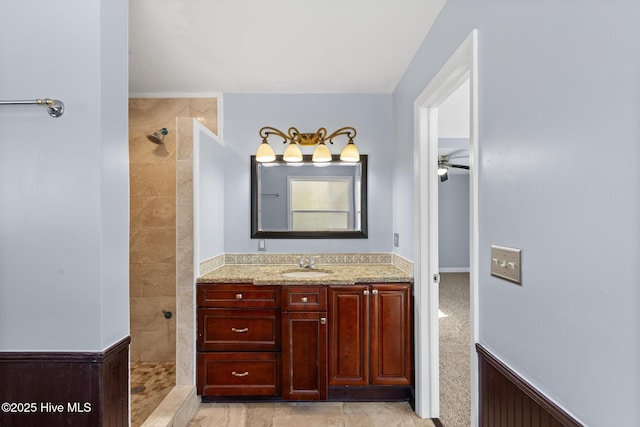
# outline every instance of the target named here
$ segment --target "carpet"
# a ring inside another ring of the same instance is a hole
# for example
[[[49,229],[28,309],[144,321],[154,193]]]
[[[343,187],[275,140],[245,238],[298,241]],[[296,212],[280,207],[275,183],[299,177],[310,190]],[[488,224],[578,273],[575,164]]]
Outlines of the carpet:
[[[441,314],[439,321],[440,367],[440,420],[445,427],[469,427],[471,414],[470,377],[470,306],[469,273],[441,273],[439,307]]]

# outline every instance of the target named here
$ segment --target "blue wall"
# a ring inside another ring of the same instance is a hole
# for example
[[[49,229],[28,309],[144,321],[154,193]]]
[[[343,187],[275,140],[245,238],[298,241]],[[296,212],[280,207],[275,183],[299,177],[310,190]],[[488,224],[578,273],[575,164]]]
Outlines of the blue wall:
[[[369,239],[271,239],[267,241],[267,251],[277,253],[348,252],[392,252],[392,177],[393,159],[391,95],[298,95],[224,94],[224,124],[225,142],[227,146],[225,174],[225,253],[257,253],[257,240],[250,238],[250,156],[254,154],[261,140],[258,135],[259,129],[265,126],[271,126],[285,131],[292,125],[302,132],[313,132],[322,126],[330,132],[344,126],[354,126],[357,131],[356,143],[361,153],[368,155],[368,185]],[[278,137],[269,141],[277,154],[283,154],[285,146]],[[330,148],[334,154],[338,154],[347,141],[339,137]],[[312,154],[308,147],[304,147],[303,154]]]
[[[640,49],[640,3],[626,0],[607,2],[569,0],[562,1],[448,0],[394,94],[395,139],[402,153],[411,148],[413,139],[413,101],[474,27],[478,29],[479,81],[479,157],[477,163],[479,178],[479,341],[507,364],[584,423],[591,426],[609,426],[613,415],[616,425],[635,425],[640,417],[640,407],[630,402],[640,402],[640,311],[638,307],[640,300],[640,172],[635,165],[640,158]],[[411,177],[406,171],[414,162],[410,154],[396,157],[394,173],[394,230],[407,230],[411,222]],[[523,248],[523,287],[517,286],[489,275],[491,243]],[[613,152],[622,156],[612,172],[604,166]],[[397,252],[412,257],[412,243],[405,239]]]
[[[3,2],[0,29],[2,64],[0,68],[0,99],[33,99],[37,97],[56,97],[65,103],[65,113],[57,119],[49,117],[45,108],[38,106],[2,106],[0,120],[0,351],[101,351],[129,335],[129,232],[129,186],[127,120],[127,1],[90,0],[77,3],[37,0],[30,2]],[[57,41],[56,29],[64,32]]]
[[[448,180],[440,183],[438,189],[439,260],[440,272],[454,272],[469,271],[470,261],[469,257],[470,251],[469,227],[470,222],[469,187],[469,173],[454,174],[450,171]]]
[[[225,146],[219,138],[194,119],[194,154],[197,158],[198,166],[194,173],[194,190],[198,196],[195,200],[197,210],[196,217],[197,260],[202,261],[224,253],[224,238],[223,234],[224,226],[224,182]]]

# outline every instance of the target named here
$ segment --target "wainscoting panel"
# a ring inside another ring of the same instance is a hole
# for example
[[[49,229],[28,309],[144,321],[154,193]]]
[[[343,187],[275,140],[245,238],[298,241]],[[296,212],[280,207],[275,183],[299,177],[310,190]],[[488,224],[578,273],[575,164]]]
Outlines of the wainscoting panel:
[[[498,359],[480,344],[476,344],[476,349],[479,356],[479,426],[484,427],[582,427],[583,425],[577,421],[518,375]]]
[[[128,426],[129,416],[129,392],[128,375],[130,338],[127,337],[103,352],[0,352],[0,426],[41,427],[73,426],[118,427]]]

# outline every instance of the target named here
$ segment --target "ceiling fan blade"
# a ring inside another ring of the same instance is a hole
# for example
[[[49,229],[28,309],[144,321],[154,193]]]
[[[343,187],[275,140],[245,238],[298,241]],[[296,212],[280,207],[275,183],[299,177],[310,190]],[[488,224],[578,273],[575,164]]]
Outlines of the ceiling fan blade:
[[[465,157],[469,157],[469,150],[465,148],[460,148],[462,149],[457,149],[451,152],[446,155],[449,158],[453,158],[457,157],[460,158]],[[464,153],[464,155],[456,156],[456,155]]]
[[[465,165],[451,164],[447,164],[448,167],[451,167],[456,168],[469,170],[470,168],[469,166]]]

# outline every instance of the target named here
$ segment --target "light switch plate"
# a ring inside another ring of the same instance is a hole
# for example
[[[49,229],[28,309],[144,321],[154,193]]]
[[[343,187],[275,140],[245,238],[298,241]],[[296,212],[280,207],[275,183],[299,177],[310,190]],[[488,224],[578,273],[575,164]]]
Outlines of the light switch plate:
[[[491,275],[505,279],[521,285],[521,249],[512,248],[494,245],[491,245]]]

